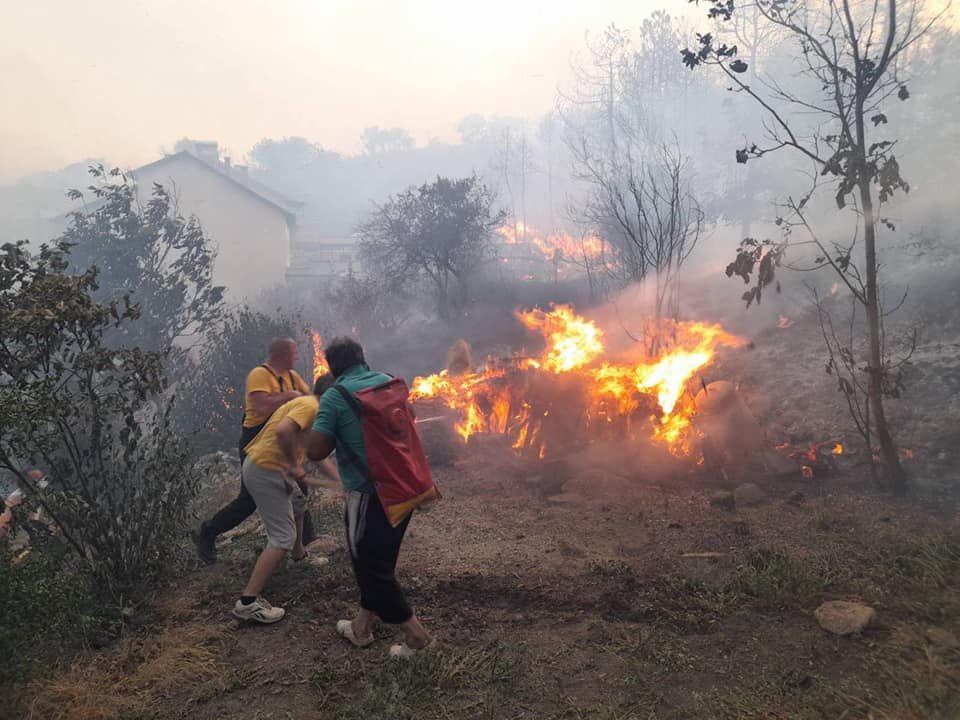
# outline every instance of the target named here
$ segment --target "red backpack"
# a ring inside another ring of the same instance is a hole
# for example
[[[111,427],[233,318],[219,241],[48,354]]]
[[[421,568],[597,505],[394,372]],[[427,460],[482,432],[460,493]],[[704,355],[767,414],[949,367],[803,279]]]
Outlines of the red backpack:
[[[337,383],[333,386],[341,395],[360,421],[367,458],[366,464],[343,444],[338,443],[337,451],[340,458],[357,465],[375,489],[390,524],[396,528],[414,509],[441,497],[432,480],[428,463],[414,423],[414,417],[408,402],[409,389],[402,378],[393,378],[385,383],[353,394]]]

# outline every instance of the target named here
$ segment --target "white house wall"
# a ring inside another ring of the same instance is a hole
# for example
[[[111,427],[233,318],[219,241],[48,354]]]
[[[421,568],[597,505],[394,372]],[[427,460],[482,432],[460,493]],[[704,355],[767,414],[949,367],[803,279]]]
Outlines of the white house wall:
[[[230,302],[253,301],[264,290],[282,283],[289,263],[290,245],[290,228],[284,215],[228,179],[190,159],[175,159],[156,168],[142,169],[135,174],[140,202],[146,202],[155,182],[163,185],[177,201],[180,213],[185,217],[195,214],[218,250],[214,270],[214,283],[227,287],[227,297]]]

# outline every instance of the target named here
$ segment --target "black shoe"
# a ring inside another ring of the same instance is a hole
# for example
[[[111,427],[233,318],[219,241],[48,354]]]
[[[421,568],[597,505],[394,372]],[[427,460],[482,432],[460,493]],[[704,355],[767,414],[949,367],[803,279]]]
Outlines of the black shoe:
[[[200,531],[193,531],[192,538],[196,548],[197,556],[201,563],[208,565],[216,563],[217,559],[215,544],[216,538],[206,535]]]

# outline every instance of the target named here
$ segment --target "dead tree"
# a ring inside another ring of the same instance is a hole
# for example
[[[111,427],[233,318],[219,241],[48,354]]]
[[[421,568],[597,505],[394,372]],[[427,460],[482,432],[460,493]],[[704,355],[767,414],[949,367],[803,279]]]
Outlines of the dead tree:
[[[905,492],[906,478],[888,424],[884,404],[889,367],[884,361],[882,315],[877,244],[878,221],[893,230],[892,224],[877,217],[877,209],[898,190],[909,191],[893,152],[894,140],[874,136],[887,130],[886,101],[906,100],[910,95],[898,60],[940,16],[926,24],[919,24],[917,2],[849,0],[756,0],[746,3],[798,45],[801,77],[812,82],[809,90],[795,92],[774,79],[750,83],[747,63],[738,56],[737,48],[718,41],[712,34],[697,34],[697,48],[683,51],[683,62],[691,68],[708,64],[723,73],[734,91],[748,96],[763,109],[767,137],[763,144],[747,144],[736,152],[736,162],[746,163],[783,149],[792,149],[812,164],[817,174],[833,183],[837,206],[841,211],[852,201],[858,229],[851,241],[837,252],[818,254],[815,263],[836,272],[862,306],[866,317],[868,354],[866,392],[882,459],[892,488],[899,493]],[[741,247],[732,269],[748,281],[753,268],[750,260],[763,261],[762,248],[753,240]],[[773,280],[773,271],[783,254],[781,248],[758,274],[757,284],[748,295],[748,301],[759,300],[762,287]],[[733,0],[710,0],[709,17],[727,23],[744,7],[735,8]],[[862,266],[858,269],[853,254],[862,240]],[[792,204],[793,211],[802,211],[811,194]],[[809,230],[809,223],[802,216],[798,221]]]
[[[575,154],[580,178],[591,187],[582,211],[583,219],[605,239],[610,249],[604,269],[619,288],[650,279],[654,288],[653,317],[645,331],[648,352],[655,354],[663,341],[664,319],[679,317],[680,270],[699,240],[703,230],[704,214],[687,183],[687,161],[676,148],[660,147],[649,161],[643,162],[636,158],[633,150],[627,149],[620,160],[612,163],[592,155],[585,140]]]

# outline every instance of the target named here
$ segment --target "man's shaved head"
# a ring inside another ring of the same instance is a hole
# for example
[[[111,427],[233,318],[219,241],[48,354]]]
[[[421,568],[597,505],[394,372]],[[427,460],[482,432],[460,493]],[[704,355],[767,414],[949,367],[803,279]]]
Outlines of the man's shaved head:
[[[268,347],[269,362],[271,366],[281,371],[287,371],[293,369],[296,363],[297,349],[296,341],[292,338],[287,337],[285,338],[276,338],[271,341]]]

